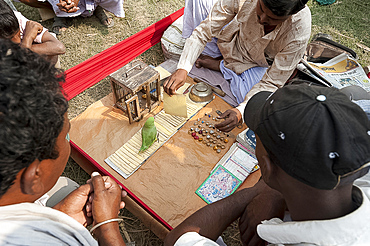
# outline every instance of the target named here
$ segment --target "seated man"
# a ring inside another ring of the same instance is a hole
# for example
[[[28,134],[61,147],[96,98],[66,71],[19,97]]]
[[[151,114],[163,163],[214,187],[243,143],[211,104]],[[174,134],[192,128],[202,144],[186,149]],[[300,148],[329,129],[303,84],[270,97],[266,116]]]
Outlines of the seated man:
[[[273,245],[370,245],[370,176],[368,172],[370,164],[370,122],[362,109],[341,92],[334,88],[311,86],[305,84],[284,86],[273,93],[265,91],[257,93],[249,100],[244,113],[244,121],[255,132],[257,141],[256,154],[263,177],[254,187],[242,190],[224,199],[206,206],[193,214],[167,235],[165,245],[218,245],[213,242],[231,222],[240,217],[239,224],[243,245],[264,245],[260,238]],[[291,215],[283,218],[284,201]]]
[[[54,64],[58,63],[58,55],[61,55],[65,53],[65,46],[45,29],[40,23],[33,21],[29,20],[23,16],[20,12],[14,11],[3,1],[5,0],[0,0],[0,38],[9,39],[16,43],[17,43],[26,48],[28,48],[37,53],[43,56],[48,60]]]
[[[98,1],[92,0],[79,0],[75,1],[71,0],[46,0],[48,1],[40,0],[19,0],[23,3],[32,7],[40,8],[49,9],[53,10],[56,16],[54,18],[54,23],[51,31],[56,34],[60,34],[60,32],[65,30],[67,27],[66,17],[75,17],[80,15],[83,17],[87,17],[95,15],[104,26],[108,27],[112,27],[114,24],[113,18],[107,15],[105,11],[106,10],[112,13],[117,17],[121,18],[125,17],[125,13],[123,7],[123,0],[102,0]]]
[[[242,113],[246,104],[250,97],[259,91],[264,90],[273,91],[283,86],[292,74],[304,53],[310,36],[311,28],[311,18],[310,9],[304,4],[309,0],[293,0],[289,1],[283,0],[276,1],[270,0],[221,0],[216,2],[207,18],[197,27],[186,41],[185,46],[176,71],[172,75],[164,84],[164,90],[171,95],[184,83],[187,75],[194,65],[222,72],[221,79],[228,81],[221,85],[222,89],[230,92],[235,99],[234,107],[239,105],[237,109],[229,110],[219,117],[227,119],[215,126],[222,131],[231,131],[242,119]],[[214,37],[218,38],[217,44],[224,60],[208,57],[198,58],[205,46]],[[269,65],[268,60],[273,62]],[[217,80],[211,83],[218,83]]]
[[[52,188],[62,173],[70,154],[70,147],[68,139],[68,133],[70,126],[67,114],[68,104],[61,90],[60,84],[65,81],[63,74],[39,55],[8,40],[0,39],[0,185],[0,245],[99,245],[124,245],[119,229],[117,214],[124,205],[122,201],[123,192],[113,179],[101,176],[97,173],[93,173],[91,181],[75,190],[52,208],[42,206],[34,203],[39,198]],[[96,241],[85,227],[90,224],[94,225],[92,229],[98,241]]]

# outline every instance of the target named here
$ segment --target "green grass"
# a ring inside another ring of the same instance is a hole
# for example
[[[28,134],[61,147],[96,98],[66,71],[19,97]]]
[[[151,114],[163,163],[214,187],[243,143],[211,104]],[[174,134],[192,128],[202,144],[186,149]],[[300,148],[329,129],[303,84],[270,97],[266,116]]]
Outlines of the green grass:
[[[184,4],[184,0],[125,0],[124,7],[127,17],[120,19],[114,17],[115,27],[108,29],[104,28],[95,17],[84,18],[80,17],[70,19],[68,30],[58,37],[65,45],[67,49],[66,54],[61,57],[61,64],[63,69],[71,68],[92,56],[106,49],[130,36],[181,8]],[[312,13],[312,35],[320,32],[330,34],[334,40],[354,50],[358,54],[361,65],[365,66],[370,65],[370,53],[366,47],[370,47],[370,17],[369,13],[370,5],[370,0],[342,0],[328,6],[320,6],[315,0],[308,3]],[[89,105],[107,95],[110,91],[109,79],[105,79],[74,98],[69,103],[69,119],[73,118],[85,110]],[[136,241],[136,246],[162,245],[161,241],[152,233],[136,218],[126,210],[120,215],[125,217],[125,224],[121,229],[127,231],[132,241]],[[82,184],[90,177],[70,158],[63,174]],[[164,61],[160,44],[158,44],[140,56],[148,64],[157,65]],[[223,235],[227,245],[240,245],[237,223],[233,223]],[[18,10],[28,18],[37,21],[40,17],[37,10],[19,3],[14,3]],[[50,29],[52,25],[52,19],[42,23],[45,27]]]
[[[370,65],[370,16],[369,12],[370,6],[370,1],[366,0],[365,1],[355,0],[340,0],[331,5],[323,6],[319,5],[316,1],[310,1],[308,4],[311,10],[312,16],[312,22],[313,26],[312,31],[312,35],[320,32],[329,34],[333,37],[334,41],[338,42],[354,50],[359,55],[359,61],[362,66]],[[367,46],[367,49],[362,48],[360,47]]]

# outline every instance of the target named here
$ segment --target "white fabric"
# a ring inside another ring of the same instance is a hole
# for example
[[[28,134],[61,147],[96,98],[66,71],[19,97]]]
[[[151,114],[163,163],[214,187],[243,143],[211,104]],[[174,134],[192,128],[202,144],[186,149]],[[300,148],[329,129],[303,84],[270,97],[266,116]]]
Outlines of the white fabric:
[[[184,234],[176,241],[176,242],[174,246],[219,246],[217,243],[207,238],[202,236],[195,232],[188,232]]]
[[[185,39],[191,36],[193,31],[203,20],[207,18],[214,4],[218,0],[185,0],[185,6],[183,18],[183,30],[182,35]],[[208,42],[203,51],[202,54],[210,56],[216,58],[222,56],[218,48],[217,43],[217,38],[212,38],[211,42]]]
[[[164,32],[161,39],[161,44],[163,52],[164,55],[166,59],[173,59],[178,61],[180,57],[185,43],[185,39],[182,37],[183,23],[183,16],[181,16],[168,27]]]
[[[73,13],[67,13],[63,11],[60,10],[56,4],[59,3],[59,0],[47,0],[51,5],[56,16],[59,17],[73,17],[81,15],[81,16],[85,17],[93,15],[93,13],[97,6],[100,6],[106,10],[112,13],[117,17],[125,17],[125,13],[123,7],[123,0],[80,0],[78,4],[79,10]],[[40,0],[38,1],[42,1],[44,0]]]
[[[79,187],[79,186],[76,182],[72,180],[67,177],[61,176],[56,183],[52,188],[51,190],[50,190],[37,200],[33,203],[43,206],[53,207],[62,200],[73,191]]]
[[[3,245],[89,245],[91,246],[98,245],[97,241],[90,235],[89,231],[74,219],[59,211],[32,203],[22,203],[17,205],[0,206],[0,244]]]
[[[354,104],[355,103],[363,109],[367,115],[367,116],[370,121],[370,100],[356,100],[358,101],[353,100]]]
[[[174,246],[188,246],[197,245],[202,246],[200,245],[209,246],[227,246],[224,242],[221,236],[215,242],[207,238],[202,236],[195,232],[190,232],[183,234],[177,241]]]
[[[262,222],[257,228],[258,235],[267,242],[271,243],[270,246],[276,245],[277,246],[289,245],[300,246],[320,245],[343,246],[361,246],[370,245],[370,172],[368,174],[354,182],[353,196],[354,200],[362,201],[357,209],[348,215],[336,219],[328,220],[309,221],[299,222],[284,222],[277,218]],[[201,245],[218,246],[215,242],[202,236],[195,232],[189,232],[182,235],[177,241],[175,245],[180,246]]]
[[[21,40],[23,39],[24,31],[25,30],[27,21],[30,21],[19,12],[18,11],[14,11],[14,13],[18,20],[19,24],[21,39]],[[36,43],[42,43],[42,38],[44,34],[47,30],[44,26],[42,32],[37,35],[34,41]]]

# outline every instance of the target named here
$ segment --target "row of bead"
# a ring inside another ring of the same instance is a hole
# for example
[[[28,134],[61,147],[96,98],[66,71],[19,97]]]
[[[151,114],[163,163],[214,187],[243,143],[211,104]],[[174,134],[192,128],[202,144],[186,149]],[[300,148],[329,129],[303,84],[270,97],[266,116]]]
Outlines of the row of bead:
[[[225,148],[225,145],[221,143],[228,143],[229,140],[226,138],[230,135],[215,128],[215,127],[212,123],[207,121],[203,119],[198,118],[197,121],[194,122],[194,126],[199,126],[197,127],[191,127],[188,132],[194,139],[199,141],[210,147],[214,147],[212,148],[218,153],[222,152],[220,150]],[[217,121],[220,119],[214,117],[210,114],[205,113],[205,116],[215,121]],[[206,127],[210,128],[210,130],[205,129],[202,124],[205,124],[205,128]],[[225,135],[226,136],[221,136],[221,134]]]

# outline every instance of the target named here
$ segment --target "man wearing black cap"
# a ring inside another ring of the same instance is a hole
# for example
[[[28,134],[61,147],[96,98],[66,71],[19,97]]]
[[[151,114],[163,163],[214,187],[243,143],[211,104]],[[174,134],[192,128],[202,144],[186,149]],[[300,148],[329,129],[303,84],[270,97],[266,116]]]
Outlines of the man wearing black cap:
[[[257,140],[256,153],[263,177],[255,187],[242,190],[222,200],[206,206],[192,215],[167,235],[165,243],[169,245],[209,245],[217,245],[214,241],[231,222],[238,218],[243,243],[249,245],[264,245],[263,240],[274,245],[370,245],[370,176],[368,172],[370,164],[370,122],[362,109],[337,89],[302,84],[285,86],[274,93],[268,92],[261,92],[252,97],[248,103],[244,113],[244,119],[249,128],[255,132]],[[285,204],[289,212],[285,214],[283,222],[281,211]]]

